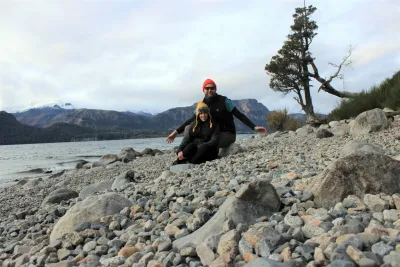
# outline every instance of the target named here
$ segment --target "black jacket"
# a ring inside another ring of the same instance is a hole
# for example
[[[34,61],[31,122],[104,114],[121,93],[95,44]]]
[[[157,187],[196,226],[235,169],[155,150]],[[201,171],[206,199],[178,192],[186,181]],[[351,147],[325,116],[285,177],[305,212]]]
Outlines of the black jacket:
[[[193,129],[196,122],[193,122],[190,126],[188,134],[186,134],[178,148],[177,152],[182,151],[188,144],[193,143],[198,146],[203,145],[207,145],[216,149],[218,144],[220,132],[218,124],[214,123],[212,124],[212,128],[210,128],[210,120],[203,122],[199,119],[196,127],[194,132]]]
[[[257,126],[252,122],[242,113],[235,107],[234,107],[232,111],[229,111],[226,106],[226,97],[218,94],[211,98],[204,98],[203,101],[207,104],[210,109],[211,117],[212,115],[212,120],[218,124],[220,128],[220,132],[236,133],[236,130],[233,116],[237,117],[241,121],[253,130]],[[183,133],[185,127],[196,120],[196,116],[194,115],[185,122],[178,128],[175,130],[179,133]]]

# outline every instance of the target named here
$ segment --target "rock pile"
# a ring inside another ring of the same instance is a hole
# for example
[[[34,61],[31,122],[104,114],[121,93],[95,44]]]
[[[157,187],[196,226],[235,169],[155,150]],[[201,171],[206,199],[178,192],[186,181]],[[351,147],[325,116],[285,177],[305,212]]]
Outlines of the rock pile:
[[[191,267],[208,266],[212,267],[293,266],[400,266],[400,141],[396,138],[400,131],[400,117],[389,124],[380,114],[380,110],[374,110],[351,121],[331,122],[317,130],[307,126],[295,132],[281,133],[240,141],[236,147],[226,151],[223,158],[188,168],[170,168],[175,155],[172,151],[163,153],[148,149],[148,156],[138,156],[130,149],[126,149],[119,155],[103,157],[101,164],[86,163],[57,177],[33,180],[0,189],[0,266],[114,266],[145,267],[168,266]]]

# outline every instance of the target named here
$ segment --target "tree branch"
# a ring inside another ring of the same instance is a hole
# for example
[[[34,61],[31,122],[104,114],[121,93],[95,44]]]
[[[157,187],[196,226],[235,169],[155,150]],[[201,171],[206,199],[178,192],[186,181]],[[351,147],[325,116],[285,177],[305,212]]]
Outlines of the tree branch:
[[[346,62],[350,55],[346,57],[345,57],[343,61],[339,66],[338,71],[327,80],[326,80],[319,75],[318,69],[315,64],[312,58],[310,61],[310,65],[312,66],[314,73],[309,72],[308,75],[316,80],[321,83],[321,85],[318,91],[322,90],[333,95],[337,96],[341,98],[353,98],[359,95],[359,93],[354,93],[336,90],[330,83],[335,77],[337,77],[343,64]]]

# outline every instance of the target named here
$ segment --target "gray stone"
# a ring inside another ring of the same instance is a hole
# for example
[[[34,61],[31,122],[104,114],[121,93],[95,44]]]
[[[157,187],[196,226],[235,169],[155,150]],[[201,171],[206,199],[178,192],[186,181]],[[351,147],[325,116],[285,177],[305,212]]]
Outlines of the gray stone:
[[[381,212],[389,208],[389,203],[386,201],[380,198],[379,195],[366,194],[363,199],[363,201],[372,212]]]
[[[36,178],[34,179],[29,179],[23,186],[23,188],[28,190],[31,189],[35,188],[44,180],[41,178]]]
[[[50,204],[54,204],[59,203],[64,200],[69,200],[69,199],[78,197],[79,195],[77,192],[66,188],[61,188],[52,192],[43,200],[42,205]]]
[[[208,236],[214,233],[222,232],[225,220],[230,219],[237,225],[240,223],[254,224],[259,217],[272,214],[274,212],[279,210],[281,205],[280,199],[272,185],[268,181],[262,180],[255,180],[241,187],[235,196],[229,196],[213,217],[204,225],[199,229],[193,233],[177,240],[173,242],[173,247],[178,250],[188,246],[197,247]]]
[[[364,153],[369,153],[384,154],[384,151],[378,146],[377,145],[365,142],[363,141],[354,140],[347,142],[342,149],[341,154],[342,157],[350,155],[355,153],[366,152]]]
[[[196,250],[192,247],[185,247],[187,248],[183,248],[180,252],[181,256],[186,257],[190,257],[197,256],[197,254]]]
[[[126,188],[127,185],[131,185],[134,181],[135,183],[135,172],[132,170],[128,170],[116,178],[113,183],[111,187],[112,190],[121,190],[125,188]]]
[[[314,203],[319,207],[332,207],[349,195],[354,195],[362,199],[366,193],[375,194],[384,193],[390,195],[400,191],[400,161],[397,161],[387,156],[373,153],[361,153],[359,154],[353,154],[339,159],[330,167],[314,178],[312,182],[305,192],[314,192]]]
[[[299,227],[304,225],[304,223],[302,219],[298,216],[293,216],[288,213],[284,218],[284,223],[292,227]]]
[[[88,252],[92,251],[96,248],[97,244],[97,242],[95,241],[91,241],[87,243],[83,246],[83,251]]]
[[[383,259],[384,263],[389,264],[391,264],[393,266],[399,266],[400,262],[400,253],[399,253],[395,251],[391,251],[388,255],[384,256]]]
[[[350,126],[347,124],[341,124],[339,125],[334,127],[329,130],[336,136],[345,136],[349,134],[350,130]]]
[[[114,181],[112,180],[106,180],[101,182],[87,186],[83,187],[79,194],[79,197],[83,199],[84,199],[89,196],[93,195],[99,192],[104,192],[102,191],[110,190],[112,185]]]
[[[379,266],[376,261],[373,260],[368,258],[361,258],[358,264],[361,267],[377,267]]]
[[[142,154],[136,151],[132,148],[128,147],[129,148],[123,148],[118,156],[118,160],[120,160],[124,162],[128,162],[133,160],[137,158],[135,157],[140,157],[141,155]]]
[[[331,262],[328,266],[329,267],[356,267],[356,266],[352,261],[342,260],[335,260]]]
[[[246,264],[244,267],[291,267],[291,265],[287,263],[283,263],[276,261],[268,259],[262,258],[258,258],[256,259],[255,259]]]
[[[48,263],[44,266],[49,267],[70,267],[75,266],[75,263],[73,261],[69,260],[64,260],[66,261],[62,261],[55,263]]]
[[[296,133],[301,136],[307,136],[307,135],[312,133],[314,132],[314,128],[313,127],[309,125],[306,125],[296,130]]]
[[[373,245],[372,244],[371,251],[374,252],[376,254],[380,255],[382,257],[388,254],[389,254],[389,252],[394,250],[395,249],[391,246],[386,244],[382,241],[377,243]]]
[[[187,170],[194,168],[197,165],[190,163],[186,163],[188,164],[180,164],[174,165],[170,167],[170,171],[174,173],[180,173]]]
[[[125,257],[121,255],[122,256],[118,256],[109,258],[102,258],[101,257],[100,262],[102,266],[111,267],[116,267],[122,265],[124,262],[125,264]]]
[[[321,139],[324,138],[328,138],[333,136],[335,135],[331,132],[325,129],[318,129],[316,132],[316,137]]]
[[[351,135],[356,136],[364,135],[373,132],[381,131],[382,130],[388,128],[389,124],[385,114],[381,109],[376,108],[376,109],[371,110],[363,112],[357,116],[354,122],[351,126],[350,131]]]
[[[73,232],[75,228],[83,222],[95,220],[102,217],[119,213],[124,207],[128,207],[133,204],[126,198],[115,193],[108,193],[103,195],[89,197],[82,201],[77,203],[71,208],[67,212],[55,225],[53,230],[50,236],[50,242],[54,242],[55,240],[59,239],[64,235],[68,233]]]

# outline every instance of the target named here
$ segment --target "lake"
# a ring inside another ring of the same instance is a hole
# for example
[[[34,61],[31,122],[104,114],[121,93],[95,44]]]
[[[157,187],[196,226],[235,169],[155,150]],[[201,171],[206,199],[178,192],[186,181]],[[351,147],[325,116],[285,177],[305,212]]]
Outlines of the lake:
[[[6,145],[0,146],[0,184],[8,183],[17,179],[42,175],[44,171],[52,171],[53,173],[61,170],[74,168],[79,160],[95,161],[105,154],[119,154],[122,148],[130,147],[140,152],[147,148],[158,149],[162,150],[171,149],[180,144],[182,137],[177,137],[173,143],[169,144],[165,142],[165,137],[162,138],[129,139],[121,140],[95,141],[69,142],[61,143],[28,144],[18,145]],[[237,134],[237,140],[245,139],[254,135],[252,134]]]

